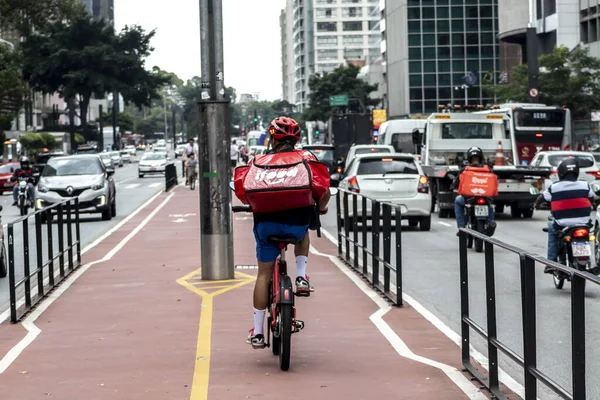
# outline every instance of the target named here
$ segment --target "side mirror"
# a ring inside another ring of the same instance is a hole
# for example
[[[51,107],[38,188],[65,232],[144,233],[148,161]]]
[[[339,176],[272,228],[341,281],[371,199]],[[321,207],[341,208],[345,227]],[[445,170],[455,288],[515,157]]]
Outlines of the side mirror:
[[[230,181],[229,185],[232,191],[236,191],[235,190],[234,182],[232,181]]]
[[[115,171],[115,170],[111,168],[107,168],[106,171],[106,172],[109,177],[114,175]]]
[[[413,145],[417,146],[421,144],[422,136],[419,130],[418,129],[414,129],[412,132],[412,139]]]

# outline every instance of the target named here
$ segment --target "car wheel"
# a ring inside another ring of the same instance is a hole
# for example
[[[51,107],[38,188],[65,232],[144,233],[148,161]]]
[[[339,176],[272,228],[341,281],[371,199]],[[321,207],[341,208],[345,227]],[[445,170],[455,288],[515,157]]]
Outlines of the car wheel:
[[[102,211],[102,220],[108,221],[112,219],[111,207],[109,207]]]
[[[145,177],[144,176],[144,174],[139,173],[138,177],[141,178]]]
[[[431,215],[429,216],[420,218],[420,230],[423,231],[430,231],[431,227]]]
[[[111,215],[112,217],[116,217],[117,216],[116,199],[114,199],[112,204],[111,207]]]

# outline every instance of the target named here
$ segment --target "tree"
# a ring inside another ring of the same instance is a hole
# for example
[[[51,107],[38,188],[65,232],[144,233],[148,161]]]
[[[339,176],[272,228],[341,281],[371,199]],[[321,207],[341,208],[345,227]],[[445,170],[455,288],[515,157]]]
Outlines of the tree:
[[[21,61],[20,54],[10,49],[8,46],[0,45],[0,130],[9,130],[13,119],[17,116],[23,102],[23,98],[28,90],[27,85],[23,82],[21,74]]]
[[[43,31],[51,24],[57,21],[69,21],[86,13],[85,9],[81,0],[0,0],[0,26],[7,30],[13,30],[21,36],[28,37],[35,31]]]
[[[337,67],[332,73],[325,73],[322,75],[316,74],[310,77],[308,85],[310,90],[309,99],[309,106],[305,111],[304,116],[307,121],[327,121],[333,110],[329,103],[330,96],[347,94],[350,99],[359,99],[365,107],[378,105],[381,99],[372,99],[368,97],[372,92],[377,90],[377,85],[371,85],[361,79],[357,78],[360,71],[359,67],[351,65]],[[362,112],[362,107],[356,102],[350,102],[348,109],[352,112]]]
[[[121,132],[132,131],[134,130],[134,121],[132,115],[127,112],[120,112],[117,117],[117,125]],[[106,112],[102,114],[103,127],[112,127],[112,119],[113,115],[112,112]]]
[[[563,46],[556,47],[552,53],[539,56],[540,71],[539,76],[539,99],[541,103],[568,107],[571,111],[574,120],[586,118],[591,110],[600,110],[600,74],[600,60],[589,55],[588,49],[579,45],[571,50]],[[504,102],[512,101],[525,103],[529,102],[528,89],[528,69],[527,64],[522,64],[512,69],[511,83],[486,89],[494,93]]]
[[[152,99],[159,96],[158,89],[167,83],[167,79],[144,68],[144,60],[153,50],[150,46],[150,41],[154,35],[154,31],[148,34],[139,26],[125,27],[119,35],[115,35],[113,28],[103,21],[93,21],[87,16],[77,18],[71,22],[58,21],[47,26],[45,30],[30,36],[21,46],[24,54],[23,75],[33,88],[44,93],[52,93],[57,92],[70,103],[78,102],[79,106],[81,125],[87,126],[87,113],[92,96],[104,97],[105,93],[119,91],[127,103],[132,102],[138,106],[150,105]]]
[[[41,133],[27,133],[21,136],[19,140],[23,147],[32,152],[36,152],[41,151],[43,148],[54,149],[57,145],[56,137],[49,133],[43,132]]]

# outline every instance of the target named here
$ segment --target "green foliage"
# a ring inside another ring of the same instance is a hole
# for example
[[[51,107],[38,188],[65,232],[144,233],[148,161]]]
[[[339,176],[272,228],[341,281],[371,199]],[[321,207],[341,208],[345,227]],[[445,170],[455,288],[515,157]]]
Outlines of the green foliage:
[[[57,21],[69,21],[80,16],[85,14],[85,9],[81,0],[0,0],[0,26],[9,31],[14,31],[21,36],[28,37],[32,32],[45,30],[48,26]]]
[[[600,110],[600,104],[600,74],[600,60],[589,55],[589,51],[586,47],[578,46],[571,50],[562,46],[555,48],[553,52],[539,57],[539,99],[541,103],[550,105],[565,106],[570,109],[574,120],[586,118],[591,110]],[[522,64],[512,69],[511,82],[505,85],[499,85],[494,88],[487,87],[487,90],[496,94],[501,101],[529,102],[528,89],[528,69],[527,64]]]
[[[134,131],[134,123],[133,116],[128,112],[120,112],[117,117],[117,125],[119,128],[120,132]],[[112,127],[113,121],[113,112],[104,112],[102,118],[104,128],[105,127]]]
[[[381,99],[372,99],[368,97],[372,92],[377,90],[377,85],[371,85],[361,79],[357,78],[360,71],[359,67],[351,65],[337,67],[332,73],[325,73],[322,75],[316,74],[310,77],[308,85],[310,90],[309,99],[309,106],[305,111],[304,116],[307,121],[327,121],[333,110],[329,103],[330,96],[337,95],[347,94],[350,99],[354,98],[359,99],[365,107],[378,105]],[[348,109],[352,112],[361,112],[361,106],[355,102],[350,102]]]
[[[12,120],[16,117],[23,103],[23,96],[27,93],[28,89],[27,85],[23,82],[21,74],[21,58],[19,53],[11,50],[7,45],[0,45],[0,129],[10,129]]]
[[[82,144],[86,141],[83,135],[79,133],[75,133],[74,137],[74,141],[78,144]]]
[[[40,133],[28,133],[21,136],[19,140],[21,144],[24,148],[28,150],[35,151],[40,150],[44,148],[52,149],[56,147],[57,143],[56,138],[52,134],[45,132]]]

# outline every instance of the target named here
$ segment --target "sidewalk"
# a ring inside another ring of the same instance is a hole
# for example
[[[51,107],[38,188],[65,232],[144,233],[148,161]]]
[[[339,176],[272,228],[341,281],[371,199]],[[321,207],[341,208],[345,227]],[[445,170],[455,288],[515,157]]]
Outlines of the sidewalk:
[[[485,398],[460,370],[460,349],[410,307],[390,309],[367,289],[363,292],[355,275],[352,279],[328,257],[311,253],[308,272],[316,289],[310,298],[298,298],[297,315],[307,324],[303,332],[293,336],[291,368],[283,373],[270,349],[254,350],[246,343],[247,332],[252,327],[251,302],[255,269],[237,269],[235,281],[203,283],[200,279],[198,192],[179,186],[172,193],[163,194],[111,236],[84,256],[85,265],[93,264],[69,287],[64,284],[20,325],[0,324],[0,386],[0,398],[14,400],[58,399],[63,400],[152,400],[307,399],[454,399]],[[234,214],[235,258],[238,265],[256,265],[251,217],[243,214]],[[317,252],[336,255],[336,248],[326,239],[313,236],[313,245]],[[33,340],[28,345],[21,340],[26,337]]]

